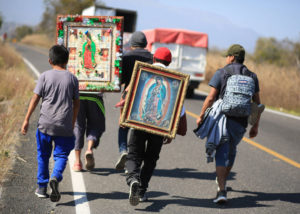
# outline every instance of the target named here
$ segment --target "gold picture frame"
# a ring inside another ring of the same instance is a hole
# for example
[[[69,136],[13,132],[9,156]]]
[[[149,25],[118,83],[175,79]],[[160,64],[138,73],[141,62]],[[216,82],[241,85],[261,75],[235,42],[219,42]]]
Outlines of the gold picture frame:
[[[158,66],[138,61],[136,61],[130,83],[123,111],[122,112],[120,123],[123,126],[136,129],[170,138],[175,138],[176,133],[188,84],[189,79],[189,75]]]

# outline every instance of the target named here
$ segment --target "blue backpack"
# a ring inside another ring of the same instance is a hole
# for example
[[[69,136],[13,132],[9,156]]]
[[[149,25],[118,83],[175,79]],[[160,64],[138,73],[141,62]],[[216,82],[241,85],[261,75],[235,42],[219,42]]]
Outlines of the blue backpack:
[[[223,96],[223,100],[222,111],[225,115],[229,116],[240,117],[248,117],[251,113],[251,101],[255,91],[255,84],[254,79],[250,77],[250,73],[247,69],[243,69],[244,66],[242,66],[240,71],[245,71],[238,74],[232,74],[231,71],[225,69],[225,78],[227,78],[225,91]]]

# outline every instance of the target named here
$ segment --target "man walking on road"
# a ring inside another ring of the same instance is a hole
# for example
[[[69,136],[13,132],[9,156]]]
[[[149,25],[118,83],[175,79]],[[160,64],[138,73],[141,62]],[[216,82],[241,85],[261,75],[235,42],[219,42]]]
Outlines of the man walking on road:
[[[130,42],[131,50],[125,53],[123,57],[122,75],[121,84],[124,84],[124,92],[122,93],[126,93],[125,90],[129,84],[131,79],[132,73],[134,66],[136,60],[148,63],[152,63],[152,54],[147,50],[145,48],[147,45],[147,41],[145,36],[143,32],[139,31],[138,31],[134,33],[133,34],[130,40]],[[120,156],[115,166],[116,170],[123,170],[124,168],[127,154],[127,141],[129,128],[125,127],[119,127],[118,136],[118,144],[119,148]]]
[[[135,206],[139,204],[139,202],[143,202],[147,200],[146,192],[151,178],[157,162],[163,144],[171,143],[171,139],[161,136],[142,131],[134,129],[131,133],[128,148],[129,146],[129,152],[126,163],[126,168],[128,171],[126,178],[126,183],[130,186],[129,197],[129,201],[131,205]],[[159,66],[165,68],[170,64],[172,60],[172,56],[170,50],[165,47],[160,47],[155,51],[153,59],[154,65]],[[180,117],[186,120],[185,115],[185,111],[183,107]],[[151,106],[155,105],[154,103],[150,103]],[[183,123],[186,124],[186,121]],[[184,129],[186,130],[186,126]]]
[[[256,74],[248,70],[243,64],[245,56],[245,50],[241,45],[235,44],[228,49],[226,56],[226,61],[227,65],[223,68],[216,71],[209,83],[211,89],[209,94],[203,104],[201,112],[197,120],[197,124],[200,125],[204,120],[205,113],[208,108],[212,106],[215,101],[219,98],[224,99],[224,95],[226,90],[227,81],[230,76],[237,75],[245,75],[251,77],[254,81],[254,94],[252,97],[253,102],[260,105],[259,86]],[[216,198],[214,201],[216,203],[227,202],[226,180],[233,166],[236,155],[236,147],[242,139],[248,123],[248,116],[230,116],[225,113],[226,119],[227,119],[226,128],[229,139],[224,142],[213,142],[217,145],[215,157],[216,165],[216,174],[217,176],[216,181],[218,185],[218,190]],[[255,124],[251,127],[249,135],[252,138],[256,136],[258,132],[258,130],[260,115],[259,115]]]

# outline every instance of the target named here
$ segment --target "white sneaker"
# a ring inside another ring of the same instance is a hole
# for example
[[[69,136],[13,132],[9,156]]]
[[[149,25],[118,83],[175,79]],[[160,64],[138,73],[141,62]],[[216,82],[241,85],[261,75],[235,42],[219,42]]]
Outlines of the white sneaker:
[[[216,198],[212,201],[215,203],[226,203],[227,201],[227,192],[225,191],[218,191],[217,194]]]

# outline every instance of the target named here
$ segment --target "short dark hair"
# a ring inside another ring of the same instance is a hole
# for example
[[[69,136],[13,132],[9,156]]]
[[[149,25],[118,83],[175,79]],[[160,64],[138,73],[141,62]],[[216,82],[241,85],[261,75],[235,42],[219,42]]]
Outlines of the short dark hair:
[[[234,56],[234,62],[238,63],[243,64],[245,58],[243,57],[238,57]]]
[[[155,58],[154,57],[155,62],[158,62],[164,64],[165,66],[169,66],[170,63],[172,63],[168,61]]]
[[[63,66],[67,64],[68,63],[69,55],[69,51],[62,45],[55,45],[51,47],[49,51],[49,58],[52,64],[55,65]]]

